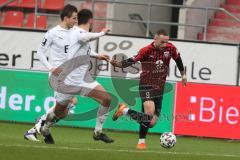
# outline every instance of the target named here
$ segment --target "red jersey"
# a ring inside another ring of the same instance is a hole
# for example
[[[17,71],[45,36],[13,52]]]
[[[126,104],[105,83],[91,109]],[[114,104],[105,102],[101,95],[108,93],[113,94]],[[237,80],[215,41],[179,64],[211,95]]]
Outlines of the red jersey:
[[[140,61],[141,63],[142,68],[142,72],[140,76],[140,85],[149,85],[153,87],[153,88],[163,92],[164,88],[165,81],[169,71],[169,64],[172,57],[175,61],[180,55],[177,51],[176,47],[171,43],[166,43],[164,47],[156,48],[154,46],[152,42],[151,44],[143,48],[139,51],[138,55],[132,58],[134,62]]]

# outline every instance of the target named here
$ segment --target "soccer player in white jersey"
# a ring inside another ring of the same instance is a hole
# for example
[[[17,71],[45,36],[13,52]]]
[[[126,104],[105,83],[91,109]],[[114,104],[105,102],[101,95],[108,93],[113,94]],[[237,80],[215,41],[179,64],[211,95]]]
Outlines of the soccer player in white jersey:
[[[74,85],[80,87],[82,87],[80,95],[91,97],[93,98],[101,104],[99,108],[96,126],[93,136],[94,140],[100,140],[110,144],[113,140],[106,135],[107,134],[102,133],[102,127],[104,122],[107,117],[110,104],[110,97],[100,84],[95,81],[90,82],[84,82],[82,75],[85,71],[88,77],[91,77],[87,71],[86,66],[82,66],[68,76],[65,82],[70,85]],[[71,31],[71,37],[70,41],[72,45],[69,46],[69,50],[68,59],[70,59],[77,55],[74,53],[78,53],[82,55],[90,53],[90,55],[102,60],[107,60],[110,58],[106,55],[98,55],[91,50],[88,42],[101,36],[105,35],[109,30],[104,28],[103,31],[99,33],[90,33],[88,32],[92,25],[92,15],[91,11],[87,10],[82,10],[78,15],[79,25],[82,29],[78,28]],[[56,101],[56,105],[53,110],[50,109],[46,115],[42,116],[38,123],[35,125],[35,129],[40,132],[45,136],[45,142],[49,144],[55,143],[49,131],[50,127],[59,120],[63,118],[67,115],[68,104],[70,103],[72,98],[73,98],[75,93],[71,94],[65,94],[57,92],[55,94]],[[59,71],[52,73],[55,75],[59,74],[62,71],[58,70]],[[37,140],[36,136],[32,134],[32,138],[33,137]],[[32,133],[30,129],[27,134]],[[73,78],[77,74],[78,78]],[[86,61],[90,61],[90,57]],[[41,62],[46,63],[42,59]],[[81,48],[81,50],[78,49]],[[34,140],[30,139],[28,140]]]
[[[102,131],[103,125],[109,114],[109,109],[111,101],[111,97],[102,86],[97,81],[93,80],[90,74],[89,69],[90,61],[90,57],[94,57],[101,60],[109,61],[109,56],[105,54],[98,54],[91,50],[89,42],[95,39],[104,35],[109,31],[107,28],[102,30],[102,32],[98,33],[90,33],[92,26],[92,22],[93,16],[91,11],[87,9],[83,9],[78,12],[78,27],[74,28],[74,29],[71,33],[71,45],[69,48],[68,60],[72,60],[77,57],[78,57],[85,62],[85,65],[82,65],[74,70],[67,76],[65,80],[65,84],[78,87],[81,93],[73,93],[73,95],[65,96],[61,96],[61,101],[65,101],[69,100],[73,98],[74,94],[79,94],[82,96],[90,97],[97,101],[100,105],[98,110],[95,129],[93,135],[93,140],[100,140],[106,143],[112,143],[113,139],[109,137],[104,133]]]
[[[60,71],[57,67],[66,61],[67,57],[67,53],[70,43],[70,41],[69,34],[72,29],[77,23],[77,14],[78,12],[76,7],[72,5],[68,4],[63,9],[60,15],[61,19],[61,23],[55,27],[51,29],[46,33],[40,46],[38,49],[37,54],[40,60],[48,69],[51,75],[52,74],[58,74]],[[53,144],[55,142],[54,141],[51,134],[49,130],[45,132],[41,132],[40,130],[40,126],[44,124],[45,121],[48,121],[49,117],[49,113],[50,114],[54,112],[60,112],[57,110],[61,110],[61,106],[57,103],[56,102],[56,106],[49,109],[46,114],[43,115],[38,123],[32,128],[24,134],[24,138],[28,140],[35,141],[39,141],[37,138],[37,132],[43,134],[45,143],[49,144]],[[48,61],[45,55],[45,54],[49,48],[50,50],[50,62],[48,62]]]

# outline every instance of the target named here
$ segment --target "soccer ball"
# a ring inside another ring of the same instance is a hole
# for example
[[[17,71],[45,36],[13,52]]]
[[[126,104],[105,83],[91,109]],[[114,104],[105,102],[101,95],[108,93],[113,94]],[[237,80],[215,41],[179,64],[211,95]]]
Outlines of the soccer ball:
[[[176,142],[176,136],[171,132],[167,132],[163,133],[160,137],[160,145],[165,148],[169,149],[175,146]]]

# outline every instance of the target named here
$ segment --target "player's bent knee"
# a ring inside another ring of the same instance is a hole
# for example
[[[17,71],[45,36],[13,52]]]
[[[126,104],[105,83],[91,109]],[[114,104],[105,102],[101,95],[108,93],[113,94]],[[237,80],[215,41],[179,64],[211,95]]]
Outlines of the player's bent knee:
[[[66,117],[68,112],[67,107],[69,105],[65,104],[64,105],[57,102],[55,107],[54,112],[57,118],[61,119]]]
[[[67,106],[70,102],[72,100],[63,100],[56,103],[60,104],[59,105],[63,106]]]
[[[154,127],[156,123],[152,124],[150,122],[149,127],[149,128],[153,128]]]
[[[57,118],[60,119],[62,119],[66,117],[68,112],[66,111],[68,110],[63,110],[65,111],[57,112],[55,113]]]
[[[104,99],[102,101],[102,105],[105,107],[109,107],[111,103],[111,97],[109,96],[108,96],[104,97]]]
[[[150,121],[149,128],[153,128],[156,124],[158,122],[154,119],[153,119]]]

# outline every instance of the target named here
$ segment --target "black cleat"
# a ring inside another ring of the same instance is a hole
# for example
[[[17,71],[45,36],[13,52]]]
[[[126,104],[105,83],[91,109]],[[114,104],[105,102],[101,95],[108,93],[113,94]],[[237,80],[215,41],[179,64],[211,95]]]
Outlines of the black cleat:
[[[55,144],[55,142],[53,138],[49,129],[48,130],[44,132],[43,129],[43,125],[40,129],[41,133],[44,138],[44,142],[47,144]]]
[[[44,142],[47,144],[55,144],[55,142],[51,134],[52,133],[50,133],[46,135],[42,135],[44,136]]]
[[[94,131],[93,138],[95,141],[98,141],[100,140],[106,143],[111,143],[115,141],[109,137],[105,134],[100,132],[96,132],[96,134]]]

